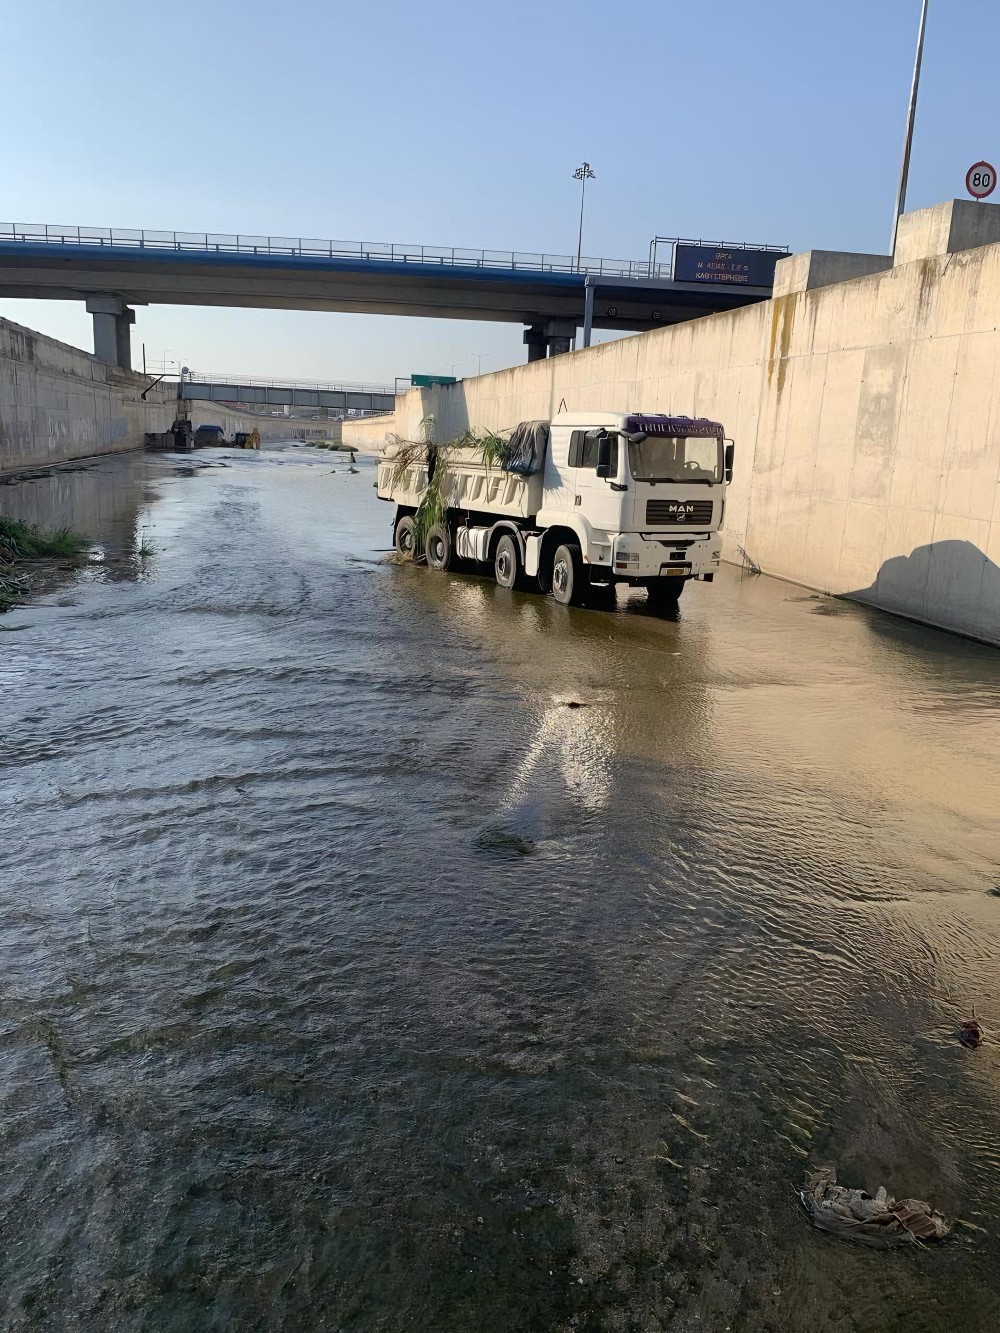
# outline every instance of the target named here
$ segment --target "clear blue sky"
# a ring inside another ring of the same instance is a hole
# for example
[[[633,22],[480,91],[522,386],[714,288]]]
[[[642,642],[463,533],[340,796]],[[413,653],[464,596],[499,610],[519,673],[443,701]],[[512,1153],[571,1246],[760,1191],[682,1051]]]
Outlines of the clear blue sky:
[[[793,247],[883,251],[887,245],[920,0],[717,0],[709,8],[684,0],[508,0],[340,3],[185,0],[165,6],[35,0],[7,7],[0,53],[4,140],[0,220],[422,242],[570,253],[575,250],[578,188],[571,171],[585,157],[598,173],[588,195],[585,252],[610,257],[643,257],[653,233],[787,243]],[[203,369],[381,381],[418,369],[468,373],[507,365],[523,359],[520,326],[309,313],[157,307],[138,310],[134,346]],[[932,0],[908,207],[961,195],[967,165],[1000,155],[999,7],[994,0]],[[0,314],[89,348],[91,323],[80,305],[3,301]]]

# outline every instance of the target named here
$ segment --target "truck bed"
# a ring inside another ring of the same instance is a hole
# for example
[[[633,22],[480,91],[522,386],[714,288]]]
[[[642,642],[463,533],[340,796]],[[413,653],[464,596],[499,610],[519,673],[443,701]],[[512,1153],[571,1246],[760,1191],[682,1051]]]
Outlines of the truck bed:
[[[448,475],[442,492],[449,507],[464,511],[484,512],[492,515],[525,518],[534,516],[542,506],[543,475],[540,471],[529,477],[506,472],[498,464],[488,465],[479,457],[476,449],[449,446],[445,463]],[[410,467],[393,483],[394,451],[389,445],[378,462],[377,493],[379,497],[405,507],[417,508],[427,488],[428,470],[426,458]]]

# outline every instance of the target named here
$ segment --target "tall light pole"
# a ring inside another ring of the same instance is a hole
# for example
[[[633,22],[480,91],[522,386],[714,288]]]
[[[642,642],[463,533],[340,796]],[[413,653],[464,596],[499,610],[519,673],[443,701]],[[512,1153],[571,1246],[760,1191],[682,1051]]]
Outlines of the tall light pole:
[[[573,178],[581,181],[581,197],[577,256],[576,267],[577,272],[580,272],[581,262],[585,195],[586,183],[588,179],[596,179],[596,175],[588,162],[584,161],[573,173]]]
[[[890,254],[894,254],[898,230],[899,219],[905,208],[907,186],[913,135],[928,9],[928,0],[922,0],[922,4],[914,69],[908,110],[906,132],[896,199]]]
[[[470,356],[473,356],[477,358],[477,375],[481,375],[482,358],[489,354],[482,353],[470,353]]]

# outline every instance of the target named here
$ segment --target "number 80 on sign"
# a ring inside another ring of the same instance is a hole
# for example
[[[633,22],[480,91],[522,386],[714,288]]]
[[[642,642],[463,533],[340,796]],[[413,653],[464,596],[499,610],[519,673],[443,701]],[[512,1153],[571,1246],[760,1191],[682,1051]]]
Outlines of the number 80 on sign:
[[[969,194],[978,200],[985,199],[995,190],[997,182],[997,171],[989,162],[981,161],[974,164],[966,174],[966,188]]]

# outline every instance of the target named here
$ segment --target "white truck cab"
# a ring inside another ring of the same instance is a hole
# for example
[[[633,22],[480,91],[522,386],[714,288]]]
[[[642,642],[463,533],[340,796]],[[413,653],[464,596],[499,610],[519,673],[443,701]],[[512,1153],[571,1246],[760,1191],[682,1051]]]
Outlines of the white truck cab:
[[[647,588],[651,602],[674,606],[688,579],[712,580],[721,558],[719,532],[724,518],[725,490],[732,476],[733,450],[718,422],[675,415],[591,411],[559,413],[550,423],[523,423],[513,433],[502,461],[489,463],[472,445],[426,446],[419,466],[398,467],[390,445],[379,464],[378,496],[396,502],[395,542],[401,554],[424,555],[430,568],[447,569],[455,558],[492,566],[498,584],[513,588],[531,580],[562,603],[578,602],[590,586],[624,583]],[[432,490],[436,495],[434,523],[421,525],[421,507]]]

